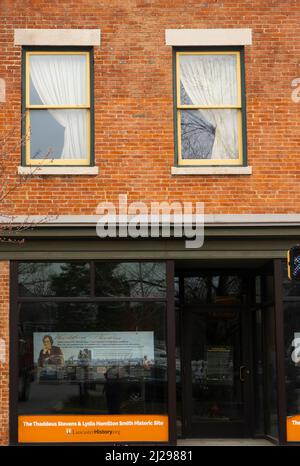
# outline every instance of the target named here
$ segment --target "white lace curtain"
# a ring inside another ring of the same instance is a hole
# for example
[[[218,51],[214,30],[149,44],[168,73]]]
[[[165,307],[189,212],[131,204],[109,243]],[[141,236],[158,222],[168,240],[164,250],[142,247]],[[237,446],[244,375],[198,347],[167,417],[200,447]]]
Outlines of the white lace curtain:
[[[187,94],[194,105],[237,105],[236,59],[234,55],[180,55],[180,80]],[[217,109],[203,110],[202,108],[201,112],[205,117],[215,128],[215,138],[212,150],[211,159],[226,159],[237,158],[238,153],[237,114],[237,110],[223,110]]]
[[[53,105],[82,105],[86,104],[86,68],[85,57],[78,55],[32,55],[30,58],[30,76],[34,86],[44,106]],[[86,155],[86,110],[64,109],[49,109],[49,112],[56,121],[65,128],[64,135],[64,143],[61,155],[61,159],[83,159]]]

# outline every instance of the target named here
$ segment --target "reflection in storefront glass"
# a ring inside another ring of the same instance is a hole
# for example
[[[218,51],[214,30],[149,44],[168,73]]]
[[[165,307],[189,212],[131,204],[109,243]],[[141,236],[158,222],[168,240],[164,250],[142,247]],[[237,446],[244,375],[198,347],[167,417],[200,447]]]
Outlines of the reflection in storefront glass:
[[[300,415],[300,337],[300,299],[299,302],[286,302],[284,306],[285,326],[285,351],[286,383],[287,405],[287,415]]]
[[[243,400],[240,385],[237,380],[239,368],[241,364],[240,331],[240,312],[233,312],[225,314],[214,312],[202,312],[192,312],[191,318],[193,323],[191,330],[191,346],[192,350],[191,357],[192,387],[193,405],[192,420],[194,424],[208,420],[221,421],[237,420],[241,419],[243,412]]]
[[[22,262],[18,263],[18,288],[19,296],[30,297],[46,296],[49,297],[68,297],[91,296],[91,266],[90,262],[74,261],[68,262]],[[96,296],[103,297],[166,297],[166,265],[162,262],[101,262],[95,262],[95,277],[94,284]]]
[[[284,333],[285,355],[285,370],[286,392],[287,420],[288,425],[287,432],[287,441],[300,441],[299,427],[300,405],[300,286],[299,282],[287,280],[287,268],[286,261],[282,261],[283,294],[284,306]]]
[[[207,275],[200,276],[186,277],[184,280],[185,303],[191,303],[195,302],[202,303],[206,303],[233,304],[241,302],[243,289],[242,290],[243,282],[241,276],[221,275],[217,275],[211,276]]]
[[[282,267],[283,287],[283,295],[284,299],[288,299],[290,297],[294,297],[299,299],[300,302],[300,283],[299,281],[291,280],[288,279],[287,266],[287,261],[282,261]]]
[[[28,297],[43,296],[59,296],[64,297],[75,296],[88,296],[90,293],[90,263],[73,261],[75,262],[22,262],[18,264],[18,286],[19,295]]]
[[[264,346],[265,360],[266,384],[265,383],[266,397],[266,432],[271,436],[278,439],[278,411],[277,388],[277,376],[276,353],[275,328],[274,312],[275,314],[274,306],[270,306],[263,309],[264,317],[264,334],[265,348]]]
[[[128,262],[124,263],[112,262],[99,262],[95,264],[96,280],[96,295],[106,297],[114,296],[139,297],[164,297],[166,293],[166,268],[165,263],[141,262]]]
[[[99,304],[35,302],[21,304],[19,312],[19,414],[146,414],[167,412],[167,363],[165,331],[165,304],[152,302],[146,303],[127,302],[103,303]]]

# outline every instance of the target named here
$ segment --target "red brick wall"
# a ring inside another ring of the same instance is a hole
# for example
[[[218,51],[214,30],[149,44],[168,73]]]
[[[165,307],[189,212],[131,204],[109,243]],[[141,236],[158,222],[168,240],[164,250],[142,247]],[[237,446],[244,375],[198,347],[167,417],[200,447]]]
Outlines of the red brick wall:
[[[1,0],[1,17],[0,77],[5,78],[7,87],[6,104],[1,104],[0,131],[14,130],[10,143],[8,171],[12,181],[16,178],[16,170],[20,162],[20,148],[16,146],[20,137],[21,99],[21,47],[14,45],[14,28],[101,28],[102,36],[101,48],[95,48],[95,158],[100,170],[99,177],[42,177],[31,180],[14,194],[14,210],[19,213],[40,214],[94,214],[97,203],[105,199],[114,201],[119,193],[127,193],[130,200],[191,200],[206,201],[206,213],[291,213],[300,211],[300,169],[298,165],[300,134],[300,103],[294,103],[291,98],[291,81],[300,76],[299,62],[300,48],[300,4],[298,0],[121,0],[85,0],[52,2],[35,0]],[[170,176],[170,169],[174,160],[173,137],[172,63],[172,49],[165,44],[165,28],[253,28],[253,46],[246,46],[246,70],[248,133],[248,160],[253,169],[253,176]]]
[[[8,337],[9,331],[9,265],[7,261],[0,261],[0,288],[1,292],[0,301],[0,445],[4,445],[8,443],[8,409],[9,387],[9,370],[8,366],[9,346],[9,341]],[[3,355],[3,341],[5,346]]]

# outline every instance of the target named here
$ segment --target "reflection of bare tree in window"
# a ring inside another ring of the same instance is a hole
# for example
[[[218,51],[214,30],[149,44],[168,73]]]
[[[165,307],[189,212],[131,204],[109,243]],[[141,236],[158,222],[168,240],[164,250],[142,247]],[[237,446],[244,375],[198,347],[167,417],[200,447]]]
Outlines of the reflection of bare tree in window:
[[[242,279],[237,276],[229,276],[225,275],[215,276],[209,276],[206,275],[202,276],[191,277],[185,278],[185,302],[201,302],[206,303],[215,302],[216,297],[221,296],[229,296],[240,297],[242,290]]]
[[[128,262],[124,263],[96,263],[96,291],[98,296],[138,296],[142,297],[163,296],[166,291],[166,272],[164,263],[147,263]]]
[[[24,262],[19,264],[19,283],[21,295],[26,296],[80,296],[89,294],[90,272],[88,263],[77,262],[61,263],[54,262],[36,263],[26,263]]]
[[[202,302],[207,302],[209,295],[209,277],[204,277],[198,276],[196,277],[190,277],[185,279],[185,296],[184,298],[186,302],[193,302],[197,301]]]
[[[51,295],[49,276],[49,268],[50,264],[38,263],[28,263],[24,262],[19,264],[18,268],[19,272],[19,278],[20,294],[24,296],[44,296]]]
[[[181,147],[182,157],[186,159],[202,159],[211,158],[212,154],[212,150],[215,138],[215,128],[204,116],[200,110],[181,110]],[[190,105],[193,103],[187,94],[181,82],[181,99],[184,105]]]
[[[236,276],[219,275],[221,276],[217,276],[218,280],[216,285],[213,284],[216,296],[239,296],[241,295],[242,287],[242,281],[240,277]]]
[[[90,295],[90,264],[82,262],[73,262],[59,263],[57,262],[29,263],[24,262],[19,264],[19,279],[20,295],[25,296],[86,296]],[[96,271],[96,282],[95,284],[97,296],[133,296],[146,297],[165,296],[166,290],[166,271],[164,263],[136,262],[117,263],[98,262],[95,267]]]
[[[181,133],[182,157],[188,159],[188,158],[197,159],[210,159],[212,154],[212,149],[215,137],[215,127],[205,119],[200,110],[186,110],[181,112]]]

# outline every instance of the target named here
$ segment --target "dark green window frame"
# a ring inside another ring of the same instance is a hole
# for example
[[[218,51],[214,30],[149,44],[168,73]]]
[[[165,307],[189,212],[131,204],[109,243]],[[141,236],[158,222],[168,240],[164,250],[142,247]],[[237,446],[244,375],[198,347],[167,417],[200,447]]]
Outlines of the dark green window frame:
[[[55,52],[65,53],[72,52],[84,52],[89,54],[89,75],[90,79],[88,84],[89,88],[89,100],[90,104],[89,119],[89,136],[88,140],[89,148],[89,164],[78,164],[67,163],[63,164],[47,163],[47,159],[41,166],[52,166],[67,167],[74,166],[79,167],[95,166],[94,145],[94,66],[93,47],[76,47],[40,46],[30,47],[24,46],[22,49],[22,66],[21,70],[22,104],[21,103],[22,110],[21,129],[22,133],[21,154],[21,162],[22,166],[26,166],[37,167],[41,165],[33,165],[27,162],[26,151],[26,140],[28,137],[26,110],[26,56],[28,52],[46,52],[44,53]]]
[[[220,46],[218,47],[173,47],[173,111],[174,133],[174,164],[178,167],[198,167],[196,168],[205,167],[226,167],[230,166],[235,167],[243,166],[244,167],[248,166],[247,155],[247,129],[246,106],[246,96],[245,73],[245,56],[244,47],[224,47]],[[215,53],[218,52],[222,53],[227,52],[238,52],[240,57],[240,83],[241,105],[241,115],[242,155],[242,159],[240,164],[232,165],[216,163],[207,164],[195,163],[184,164],[180,163],[179,147],[178,140],[179,136],[178,125],[178,105],[177,84],[177,56],[178,52],[211,52]]]

